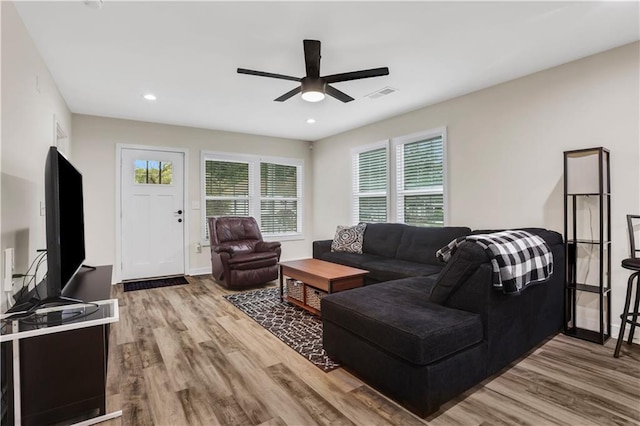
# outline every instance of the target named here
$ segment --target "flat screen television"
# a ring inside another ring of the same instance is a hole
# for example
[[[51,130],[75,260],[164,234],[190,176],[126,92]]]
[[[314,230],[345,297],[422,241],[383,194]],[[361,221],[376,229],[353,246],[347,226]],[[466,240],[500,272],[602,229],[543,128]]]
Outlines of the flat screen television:
[[[66,302],[75,301],[61,297],[64,289],[81,267],[85,259],[84,216],[83,203],[83,190],[82,175],[63,154],[58,151],[53,145],[49,150],[45,165],[45,202],[46,224],[47,258],[47,273],[46,278],[47,298],[40,303]]]

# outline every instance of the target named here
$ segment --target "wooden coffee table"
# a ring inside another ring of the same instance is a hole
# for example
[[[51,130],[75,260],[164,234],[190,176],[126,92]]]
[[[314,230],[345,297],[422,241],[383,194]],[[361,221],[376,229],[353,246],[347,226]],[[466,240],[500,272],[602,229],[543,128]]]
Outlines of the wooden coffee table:
[[[280,298],[320,316],[320,308],[319,301],[324,295],[363,286],[363,276],[369,273],[368,271],[315,259],[304,259],[295,261],[279,262],[279,268]],[[298,281],[302,288],[302,296],[297,299],[283,294],[285,276]]]

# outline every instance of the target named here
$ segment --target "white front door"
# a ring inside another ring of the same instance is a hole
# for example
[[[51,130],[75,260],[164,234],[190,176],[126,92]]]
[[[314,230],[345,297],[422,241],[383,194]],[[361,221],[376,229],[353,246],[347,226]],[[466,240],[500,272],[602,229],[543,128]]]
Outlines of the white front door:
[[[184,187],[184,153],[163,151],[122,148],[121,153],[121,275],[122,280],[184,274]]]

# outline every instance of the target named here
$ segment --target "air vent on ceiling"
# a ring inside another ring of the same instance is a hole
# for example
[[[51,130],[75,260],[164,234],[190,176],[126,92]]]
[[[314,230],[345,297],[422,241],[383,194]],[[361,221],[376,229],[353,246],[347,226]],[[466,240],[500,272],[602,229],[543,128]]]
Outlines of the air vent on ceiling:
[[[365,96],[371,99],[375,99],[383,96],[391,94],[399,90],[388,86],[371,93]]]
[[[85,0],[84,3],[84,5],[92,9],[101,9],[103,5],[103,1],[105,0]]]

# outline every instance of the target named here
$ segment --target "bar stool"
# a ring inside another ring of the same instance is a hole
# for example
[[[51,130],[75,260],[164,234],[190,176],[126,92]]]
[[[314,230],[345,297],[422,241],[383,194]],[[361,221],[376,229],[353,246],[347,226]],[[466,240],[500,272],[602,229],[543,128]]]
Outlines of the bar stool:
[[[640,322],[638,322],[640,299],[640,289],[638,285],[640,274],[640,259],[636,255],[640,249],[636,249],[634,232],[633,221],[640,219],[639,215],[627,215],[628,230],[630,239],[631,257],[623,260],[622,265],[623,268],[635,271],[628,279],[627,290],[623,314],[620,316],[621,320],[620,331],[614,354],[614,357],[618,358],[624,336],[625,327],[627,323],[631,324],[631,327],[627,343],[631,345],[636,326],[640,327]],[[629,311],[633,290],[634,279],[635,280],[636,288],[634,308],[631,312]]]

